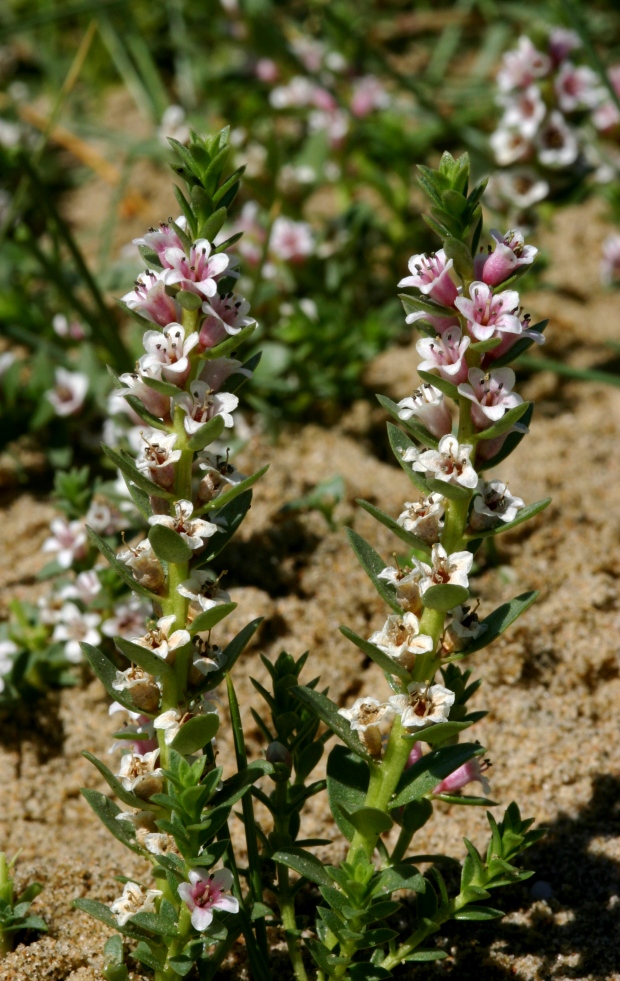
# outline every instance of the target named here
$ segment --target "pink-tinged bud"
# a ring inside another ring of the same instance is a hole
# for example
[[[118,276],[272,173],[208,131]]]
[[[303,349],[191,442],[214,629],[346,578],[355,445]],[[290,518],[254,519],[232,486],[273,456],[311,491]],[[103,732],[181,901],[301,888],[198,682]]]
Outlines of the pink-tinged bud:
[[[510,230],[503,236],[496,230],[492,230],[491,234],[495,241],[495,249],[486,256],[482,253],[476,257],[474,267],[476,276],[489,286],[496,286],[508,279],[520,266],[532,264],[539,250],[530,245],[525,245],[523,236],[518,230]]]
[[[273,84],[278,80],[279,74],[279,70],[276,62],[269,58],[260,58],[256,64],[255,69],[256,77],[261,81],[267,84]]]
[[[490,764],[487,759],[481,764],[476,757],[461,766],[437,785],[432,792],[435,794],[453,794],[458,791],[471,782],[476,781],[481,783],[484,794],[490,793],[490,786],[488,780],[484,775],[485,770],[489,769]]]
[[[408,769],[421,759],[423,754],[421,744],[419,741],[414,743],[406,763],[405,765],[405,769]]]
[[[290,769],[292,766],[292,757],[288,749],[282,744],[282,743],[275,741],[270,743],[266,751],[266,759],[268,763],[284,765]]]

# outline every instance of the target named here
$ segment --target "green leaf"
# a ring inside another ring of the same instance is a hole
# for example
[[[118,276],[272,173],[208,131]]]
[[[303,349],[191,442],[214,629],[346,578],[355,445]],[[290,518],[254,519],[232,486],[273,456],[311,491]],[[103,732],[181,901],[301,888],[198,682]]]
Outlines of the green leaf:
[[[390,804],[390,808],[398,807],[431,793],[435,786],[469,760],[484,753],[484,748],[478,744],[462,744],[439,748],[424,756],[403,773],[396,789],[396,796]]]
[[[476,434],[472,438],[473,442],[495,438],[504,434],[517,422],[522,418],[532,404],[531,402],[523,402],[505,412],[501,419],[488,428]]]
[[[460,654],[468,655],[487,646],[498,637],[523,613],[530,607],[539,595],[539,591],[529,591],[518,596],[512,600],[502,605],[481,621],[487,628],[480,636],[469,645]]]
[[[427,477],[426,482],[429,491],[437,492],[447,499],[455,501],[463,501],[470,498],[472,494],[472,490],[458,484],[454,484],[431,477]]]
[[[101,553],[115,570],[122,580],[127,583],[134,592],[151,600],[159,603],[161,598],[144,587],[135,580],[129,568],[118,560],[115,553],[109,545],[90,527],[86,525],[86,531],[91,542]]]
[[[139,854],[144,853],[136,841],[134,827],[130,822],[117,820],[117,815],[121,813],[120,809],[110,798],[96,790],[82,788],[81,793],[102,822],[115,838],[120,841],[131,850]]]
[[[421,551],[431,556],[431,549],[427,542],[415,535],[405,530],[397,521],[375,506],[368,502],[362,499],[356,499],[356,503],[374,517],[397,536],[401,540],[412,548]]]
[[[497,466],[513,452],[526,434],[522,432],[510,432],[505,438],[503,444],[494,456],[487,460],[479,460],[477,454],[476,466],[479,471],[484,471]],[[533,403],[528,403],[528,407],[521,419],[524,425],[529,427],[533,413]]]
[[[455,318],[457,315],[454,309],[442,305],[434,301],[423,296],[414,296],[407,294],[397,294],[400,300],[406,313],[417,312],[421,311],[435,316]]]
[[[416,867],[408,863],[400,863],[385,869],[374,877],[371,884],[371,892],[372,896],[388,895],[397,890],[404,889],[423,894],[426,889],[425,880]]]
[[[179,290],[176,294],[175,298],[184,310],[194,311],[199,310],[202,304],[202,298],[198,295],[189,291],[183,290]]]
[[[166,958],[166,953],[165,949],[154,951],[152,946],[145,941],[141,940],[131,952],[131,956],[135,959],[149,967],[153,970],[158,972],[164,970]]]
[[[223,226],[227,216],[227,208],[219,208],[203,223],[199,230],[199,237],[207,239],[212,243],[215,238]]]
[[[259,759],[251,762],[224,782],[221,788],[214,797],[212,802],[214,806],[224,805],[231,806],[238,801],[253,784],[263,776],[273,774],[274,770],[273,765],[264,760]]]
[[[321,971],[329,978],[333,970],[331,962],[331,952],[324,944],[317,940],[309,938],[305,940],[305,944],[311,955]]]
[[[131,711],[142,712],[136,705],[127,690],[116,691],[112,683],[116,681],[117,669],[114,663],[102,652],[98,649],[82,642],[80,646],[82,651],[92,668],[95,674],[99,679],[112,699],[118,702]]]
[[[192,550],[178,532],[162,524],[153,524],[149,530],[148,537],[155,553],[160,559],[173,564],[186,564],[192,556]]]
[[[290,693],[312,709],[322,720],[352,751],[365,760],[372,762],[372,758],[347,720],[339,714],[337,705],[326,696],[321,694],[306,686],[296,686],[289,689]]]
[[[217,532],[207,540],[207,547],[202,555],[198,559],[193,567],[198,568],[211,563],[232,537],[243,520],[251,505],[252,497],[252,491],[246,491],[221,508],[218,518],[226,520],[222,530]]]
[[[253,902],[250,914],[250,920],[254,922],[267,916],[272,917],[274,916],[274,911],[264,903],[260,902]]]
[[[504,912],[492,908],[480,906],[472,906],[461,909],[453,914],[454,920],[461,920],[482,921],[500,918],[504,916]]]
[[[433,725],[410,737],[403,737],[411,739],[412,743],[419,740],[426,742],[431,745],[435,745],[453,737],[474,724],[470,721],[450,721]]]
[[[439,949],[419,949],[403,959],[403,962],[425,962],[442,960],[449,956],[446,951]]]
[[[174,668],[151,650],[118,636],[114,638],[114,642],[120,651],[131,661],[137,664],[150,675],[170,680],[174,679]]]
[[[371,962],[356,962],[351,964],[348,970],[348,974],[352,981],[385,981],[392,977],[392,973],[380,965],[376,965]]]
[[[411,463],[408,463],[403,460],[403,455],[406,450],[410,448],[418,449],[414,443],[397,427],[388,422],[387,429],[389,441],[396,460],[412,482],[423,495],[428,494],[428,486],[423,476],[412,468]]]
[[[443,246],[447,257],[453,260],[455,270],[462,278],[469,281],[473,278],[473,263],[470,251],[462,241],[461,241],[450,236],[444,240]],[[465,206],[467,202],[463,202]]]
[[[227,505],[236,498],[247,491],[266,473],[269,468],[269,464],[253,474],[238,483],[219,495],[212,501],[202,507],[197,513],[200,514],[225,507]]]
[[[494,349],[502,343],[502,337],[491,337],[486,340],[474,342],[469,347],[469,351],[474,352],[477,354],[482,354]],[[492,367],[496,367],[494,363]]]
[[[160,394],[170,397],[174,397],[180,394],[181,389],[173,384],[164,380],[141,375],[140,380],[148,387]],[[154,326],[148,321],[150,328]]]
[[[241,345],[248,341],[256,329],[256,324],[250,324],[236,334],[228,338],[212,348],[208,349],[202,353],[201,358],[207,360],[212,360],[223,357],[229,356],[232,352],[236,352]]]
[[[200,451],[219,437],[225,428],[225,422],[223,416],[216,415],[204,425],[199,428],[190,438],[187,442],[187,448],[193,451]]]
[[[393,825],[393,821],[385,812],[373,807],[364,806],[356,810],[351,810],[346,807],[348,819],[355,829],[364,835],[377,835],[388,832]]]
[[[453,609],[466,601],[469,596],[469,592],[467,588],[457,585],[448,583],[430,586],[424,593],[422,597],[423,605],[428,608],[439,611],[446,612]]]
[[[73,906],[78,909],[99,920],[116,931],[135,939],[142,939],[143,933],[137,929],[133,929],[130,921],[123,926],[120,926],[108,907],[104,904],[97,901],[85,898],[78,898],[73,900]]]
[[[264,619],[263,617],[258,617],[242,628],[223,650],[222,659],[224,670],[229,673],[240,655],[243,651]]]
[[[166,490],[155,483],[138,470],[130,458],[106,445],[101,443],[102,449],[105,454],[123,474],[127,476],[134,484],[151,496],[162,498],[173,501],[176,496],[171,492]]]
[[[157,914],[149,912],[135,913],[131,918],[131,922],[144,929],[161,936],[168,937],[174,936],[178,934],[177,926],[175,922]]]
[[[346,535],[352,548],[362,567],[370,578],[378,593],[391,608],[397,613],[402,614],[402,610],[396,599],[396,595],[392,586],[386,582],[378,578],[378,574],[386,568],[384,561],[366,541],[353,529],[347,528]]]
[[[229,603],[219,604],[199,614],[192,622],[189,627],[189,631],[192,635],[199,632],[209,631],[218,623],[229,615],[237,607],[237,603]]]
[[[196,962],[194,957],[187,955],[181,954],[176,956],[169,956],[167,963],[174,971],[178,975],[182,977],[186,976],[192,969]]]
[[[385,396],[378,394],[375,396],[383,408],[396,420],[399,425],[403,426],[417,439],[422,443],[434,449],[438,447],[438,439],[434,436],[413,417],[407,420],[401,419],[399,414],[400,410],[398,404]]]
[[[152,427],[157,429],[161,429],[163,425],[161,419],[150,412],[146,409],[142,402],[137,396],[129,394],[124,394],[123,397],[127,403],[139,417],[143,422]]]
[[[345,626],[340,626],[340,632],[351,641],[365,654],[378,664],[384,672],[389,675],[395,675],[408,684],[411,680],[411,673],[403,666],[369,641],[365,640],[357,635],[354,631]]]
[[[423,370],[418,370],[418,375],[422,380],[438,389],[452,399],[458,402],[459,396],[458,387],[451,382],[439,376]]]
[[[219,718],[216,711],[205,715],[196,716],[190,719],[182,726],[172,742],[171,747],[180,754],[186,756],[196,752],[206,746],[216,734],[219,727]]]
[[[331,887],[332,881],[321,861],[312,854],[300,848],[292,847],[278,850],[271,856],[273,861],[287,866],[317,885]]]
[[[444,794],[433,795],[433,799],[440,800],[450,804],[457,804],[469,806],[498,806],[498,803],[484,797]]]
[[[332,748],[327,761],[327,790],[330,809],[338,827],[344,836],[351,842],[355,829],[348,817],[349,810],[355,810],[364,806],[369,784],[369,770],[366,762],[348,751],[344,746],[337,745]]]
[[[470,541],[497,535],[510,530],[533,517],[545,509],[551,502],[552,498],[547,498],[526,506],[519,510],[515,519],[509,522],[500,522],[496,527],[475,532],[467,536]]]

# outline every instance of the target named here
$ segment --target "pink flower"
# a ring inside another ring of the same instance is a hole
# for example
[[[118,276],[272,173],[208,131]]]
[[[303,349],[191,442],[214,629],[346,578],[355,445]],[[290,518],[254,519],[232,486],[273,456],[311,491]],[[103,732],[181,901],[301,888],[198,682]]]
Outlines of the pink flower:
[[[64,518],[59,517],[52,520],[49,527],[53,534],[43,544],[42,549],[43,553],[56,552],[56,560],[59,566],[64,569],[69,568],[75,560],[84,559],[87,553],[87,536],[84,524],[80,521],[67,522]]]
[[[581,43],[579,36],[576,32],[562,27],[557,27],[552,30],[549,37],[549,41],[548,50],[553,62],[557,65],[565,59],[570,52],[580,47]]]
[[[606,286],[620,281],[620,234],[611,234],[605,240],[603,244],[601,266],[601,277],[602,281]]]
[[[165,267],[161,278],[165,285],[177,285],[180,289],[196,293],[208,297],[214,297],[217,291],[217,284],[216,279],[227,269],[230,259],[226,253],[219,253],[211,256],[211,243],[206,239],[199,239],[192,245],[188,257],[181,247],[169,247],[164,249],[161,262]]]
[[[508,290],[495,295],[490,287],[485,282],[475,281],[470,286],[470,299],[459,297],[455,300],[455,305],[466,318],[469,331],[476,339],[481,341],[502,333],[520,334],[522,330],[522,325],[516,313],[519,307],[519,295],[516,291]]]
[[[508,95],[499,96],[497,101],[504,106],[504,113],[500,127],[509,129],[513,128],[525,139],[531,139],[535,134],[546,113],[546,108],[541,96],[539,89],[535,84],[524,89]]]
[[[146,384],[143,379],[147,377],[159,379],[161,374],[160,362],[153,362],[147,367],[142,367],[139,373],[123,373],[118,380],[126,387],[112,394],[116,397],[122,397],[129,395],[137,397],[148,411],[159,418],[165,418],[170,412],[170,397],[157,392]]]
[[[368,75],[358,79],[354,82],[350,105],[350,109],[353,115],[359,118],[363,118],[375,110],[388,108],[390,101],[390,97],[379,79],[372,75]]]
[[[163,327],[180,319],[181,309],[178,303],[166,293],[162,275],[149,269],[137,276],[134,286],[134,290],[124,295],[121,299],[130,309],[134,309],[147,319]]]
[[[249,309],[249,302],[242,297],[230,292],[223,297],[217,294],[202,305],[202,311],[207,315],[202,324],[199,335],[199,349],[202,351],[213,347],[225,340],[228,336],[237,334],[245,327],[256,323],[255,319],[247,316]]]
[[[482,281],[491,286],[498,285],[511,276],[520,266],[531,264],[538,253],[538,249],[533,246],[524,244],[524,238],[521,232],[517,230],[509,230],[503,237],[499,231],[492,229],[491,234],[496,243],[493,252],[490,248],[487,257],[481,252],[475,259],[475,273]]]
[[[305,222],[297,222],[285,216],[279,216],[273,223],[270,240],[270,250],[278,258],[284,261],[289,261],[297,263],[301,262],[314,251],[314,238],[309,224]]]
[[[62,314],[58,314],[53,317],[52,324],[54,331],[59,337],[68,338],[75,340],[80,340],[84,339],[86,335],[83,326],[77,321],[68,321],[67,317]]]
[[[242,367],[242,363],[236,359],[222,358],[217,358],[206,361],[200,373],[198,380],[206,383],[209,389],[213,392],[219,392],[228,378],[234,374],[239,374],[248,378],[252,377],[252,370]]]
[[[279,70],[276,62],[269,58],[260,58],[255,65],[255,72],[256,76],[259,80],[268,84],[272,84],[277,81],[279,74]]]
[[[468,375],[469,383],[458,385],[458,393],[472,401],[472,420],[479,429],[485,429],[503,417],[506,411],[521,404],[523,400],[521,396],[511,390],[515,382],[515,372],[511,369],[506,367],[493,370],[487,374],[481,368],[470,368]]]
[[[232,413],[238,406],[239,400],[237,396],[232,393],[226,392],[215,393],[211,390],[206,382],[195,381],[191,384],[189,393],[185,392],[175,398],[175,404],[185,412],[184,426],[185,430],[190,436],[197,432],[202,426],[218,415],[222,416],[225,427],[230,428],[234,425]]]
[[[450,271],[453,266],[453,259],[446,259],[445,250],[441,249],[434,253],[413,255],[408,262],[408,266],[412,275],[404,278],[398,283],[398,287],[414,287],[438,302],[445,306],[452,306],[458,295],[457,288],[450,276]]]
[[[461,766],[436,786],[433,791],[433,794],[453,794],[471,782],[476,781],[481,783],[483,792],[488,795],[490,792],[490,785],[488,779],[484,776],[484,772],[491,764],[487,761],[481,763],[476,757]]]
[[[233,882],[232,873],[227,869],[221,869],[214,873],[208,873],[201,869],[192,869],[189,873],[189,883],[181,883],[178,887],[178,894],[191,911],[191,924],[199,932],[204,932],[210,925],[213,919],[213,910],[215,909],[230,913],[237,913],[239,909],[239,903],[233,896],[224,895],[226,891],[231,889]]]
[[[457,384],[467,378],[467,364],[464,356],[471,342],[469,336],[462,338],[460,327],[451,327],[442,336],[433,338],[423,337],[416,343],[416,350],[424,359],[419,365],[419,370],[428,371],[437,368],[441,377]]]
[[[549,57],[536,49],[529,38],[525,36],[521,36],[518,41],[517,48],[505,53],[502,60],[503,64],[497,76],[497,83],[500,91],[506,92],[516,88],[524,88],[530,85],[535,79],[545,77],[551,68],[551,62]]]
[[[167,224],[162,222],[158,229],[151,228],[147,234],[143,237],[132,240],[133,244],[137,246],[141,245],[153,250],[157,255],[162,266],[166,266],[165,257],[165,253],[166,249],[173,248],[183,250],[183,244],[180,239],[175,230]],[[177,224],[185,224],[184,219],[178,219]]]
[[[416,741],[413,746],[410,753],[404,768],[408,769],[421,759],[423,753],[421,743],[418,741]]]

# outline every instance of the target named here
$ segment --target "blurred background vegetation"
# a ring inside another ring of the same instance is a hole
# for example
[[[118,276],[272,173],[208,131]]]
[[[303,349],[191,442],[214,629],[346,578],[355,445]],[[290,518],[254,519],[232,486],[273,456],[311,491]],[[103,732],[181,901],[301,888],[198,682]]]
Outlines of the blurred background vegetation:
[[[12,455],[25,481],[24,454],[33,446],[44,451],[50,468],[97,461],[111,383],[101,364],[131,371],[142,332],[113,301],[128,290],[145,263],[130,242],[150,226],[179,212],[169,189],[167,136],[184,142],[191,128],[204,133],[230,124],[236,166],[247,166],[233,231],[241,231],[242,288],[260,325],[256,346],[264,354],[245,401],[273,433],[283,422],[312,419],[329,425],[355,399],[369,395],[363,369],[379,352],[409,336],[395,291],[411,254],[434,248],[433,235],[420,218],[421,201],[415,178],[417,164],[435,161],[442,150],[471,153],[475,178],[499,169],[489,141],[501,114],[494,80],[503,55],[523,33],[544,47],[552,27],[571,28],[581,35],[580,59],[604,78],[605,68],[620,61],[620,8],[611,0],[590,3],[477,0],[403,3],[398,0],[331,0],[310,3],[267,0],[102,0],[82,3],[63,0],[5,0],[0,11],[0,393],[2,416],[0,449]],[[518,220],[529,227],[564,204],[604,190],[613,217],[618,211],[616,140],[596,161],[585,151],[566,172],[554,171],[545,200],[514,209],[514,202],[490,199],[499,223]],[[48,392],[71,398],[59,369],[88,378],[88,389],[74,412],[59,412]],[[602,162],[610,168],[607,181],[598,180]],[[546,178],[539,161],[532,172]],[[107,431],[107,442],[123,437]]]

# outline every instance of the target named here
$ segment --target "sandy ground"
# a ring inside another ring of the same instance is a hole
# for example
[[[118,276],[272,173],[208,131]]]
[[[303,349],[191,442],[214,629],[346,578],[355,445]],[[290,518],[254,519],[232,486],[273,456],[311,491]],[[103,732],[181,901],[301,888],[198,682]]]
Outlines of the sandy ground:
[[[504,805],[513,799],[550,832],[524,862],[537,873],[530,882],[496,895],[508,914],[501,923],[449,925],[438,940],[451,956],[439,965],[404,969],[402,977],[579,981],[620,978],[620,746],[617,721],[620,698],[618,575],[620,566],[620,389],[567,382],[543,373],[526,382],[523,393],[540,399],[531,434],[501,471],[513,490],[529,502],[552,494],[552,507],[532,522],[500,539],[494,563],[483,563],[473,583],[483,616],[509,597],[532,588],[540,589],[539,603],[472,665],[485,682],[474,706],[491,710],[475,730],[492,760],[492,795]],[[265,678],[259,654],[312,652],[307,678],[319,673],[342,704],[384,685],[380,672],[337,631],[342,622],[366,637],[382,623],[385,609],[346,544],[343,526],[349,522],[388,559],[399,543],[353,503],[364,496],[395,516],[412,493],[403,471],[388,462],[381,413],[369,403],[359,402],[331,432],[311,425],[285,433],[276,447],[258,437],[239,462],[246,473],[271,460],[271,471],[257,487],[252,511],[226,557],[227,581],[239,606],[227,632],[259,614],[266,618],[256,642],[236,668],[236,683],[247,726],[250,756],[260,756],[263,745],[248,708],[259,703],[248,677]],[[80,689],[52,697],[35,712],[2,722],[0,730],[0,847],[11,853],[20,848],[19,885],[36,878],[46,887],[33,907],[49,922],[49,935],[17,949],[0,967],[0,981],[96,981],[106,928],[71,908],[76,895],[109,902],[121,891],[114,875],[143,876],[145,864],[108,836],[79,794],[80,786],[107,789],[80,753],[84,748],[105,758],[115,726],[107,712],[108,699],[98,682],[86,679]],[[546,278],[551,287],[529,296],[535,316],[551,316],[549,352],[582,366],[610,356],[604,341],[618,337],[618,297],[598,290],[595,245],[602,235],[595,204],[565,211],[540,238],[555,256]],[[11,596],[34,598],[42,588],[33,578],[44,557],[38,552],[52,511],[46,501],[25,495],[8,500],[0,522],[0,616]],[[463,834],[482,847],[486,843],[485,816],[476,809],[438,805],[433,820],[416,839],[415,851],[441,851],[461,857]],[[346,500],[336,508],[336,532],[317,513],[281,515],[279,507],[337,471],[346,481]],[[378,390],[401,398],[410,392],[416,356],[412,348],[387,352],[369,368],[369,382]],[[337,861],[345,851],[323,801],[306,811],[303,837],[335,832],[330,857]],[[219,749],[223,763],[231,759],[225,724]],[[245,975],[238,965],[230,978]]]

